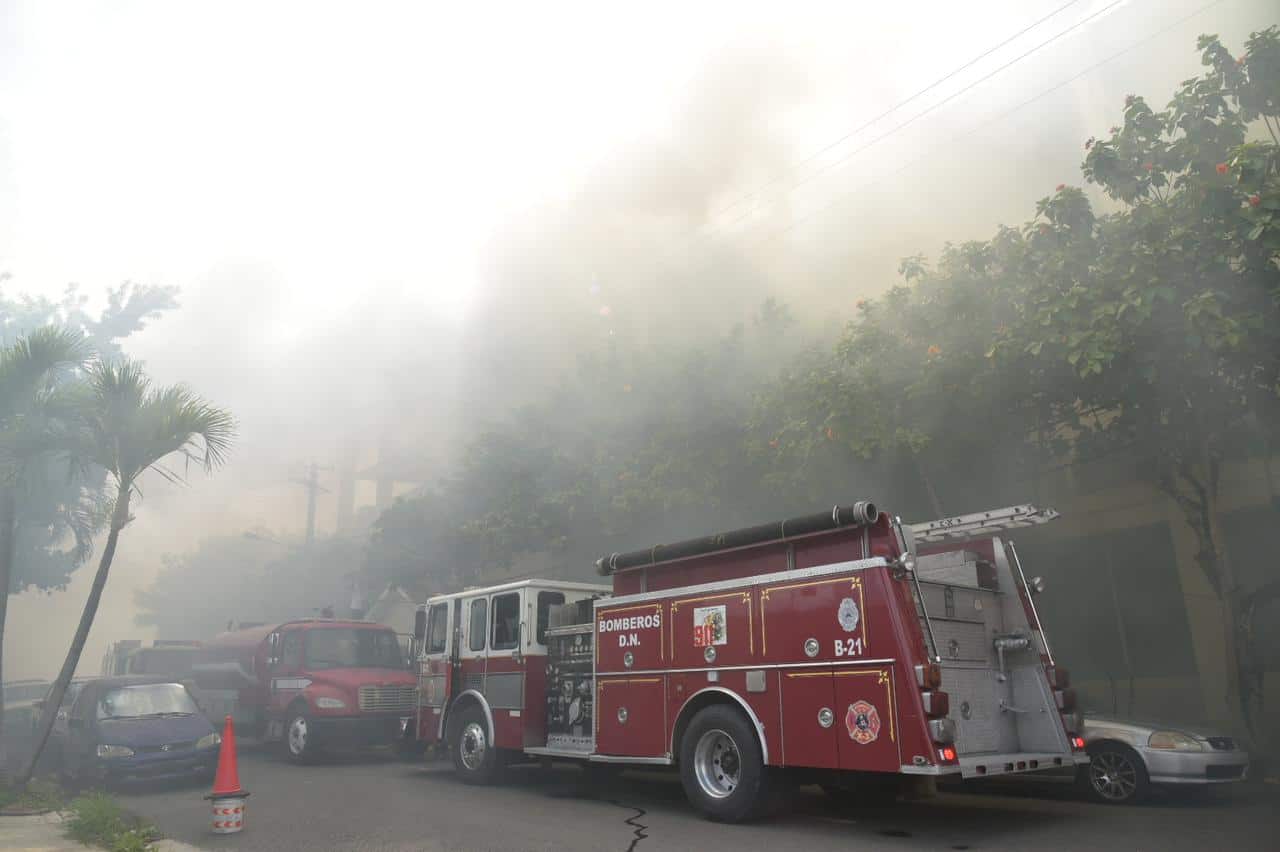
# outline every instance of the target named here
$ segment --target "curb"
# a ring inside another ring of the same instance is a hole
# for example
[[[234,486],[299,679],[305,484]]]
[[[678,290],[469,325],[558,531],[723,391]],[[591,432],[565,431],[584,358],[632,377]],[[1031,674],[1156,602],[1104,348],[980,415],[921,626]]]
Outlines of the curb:
[[[16,840],[21,844],[17,848],[43,852],[81,852],[88,848],[64,835],[63,830],[64,817],[60,811],[49,811],[41,814],[0,816],[0,827],[9,829],[10,839]],[[157,852],[203,852],[201,848],[175,840],[161,839],[151,844]]]

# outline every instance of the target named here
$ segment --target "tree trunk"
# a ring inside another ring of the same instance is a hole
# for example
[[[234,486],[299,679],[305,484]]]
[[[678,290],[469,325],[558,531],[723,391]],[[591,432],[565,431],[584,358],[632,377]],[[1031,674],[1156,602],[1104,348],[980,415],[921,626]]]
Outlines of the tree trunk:
[[[1189,491],[1177,488],[1178,478],[1167,479],[1164,487],[1182,508],[1187,522],[1196,536],[1199,548],[1195,558],[1223,606],[1225,659],[1228,696],[1234,698],[1239,719],[1259,748],[1266,748],[1260,740],[1266,733],[1258,726],[1264,717],[1262,670],[1257,661],[1247,604],[1247,596],[1237,582],[1225,545],[1219,506],[1219,483],[1220,461],[1205,449],[1198,471],[1185,464],[1180,465],[1176,476],[1189,487]]]
[[[25,788],[30,781],[49,737],[68,685],[74,674],[96,614],[114,556],[120,532],[129,520],[129,502],[131,485],[130,481],[121,481],[108,535],[95,577],[69,650],[52,690],[42,710],[38,729],[31,756],[18,782],[20,788]]]
[[[4,715],[2,686],[3,682],[3,640],[16,546],[16,500],[14,492],[11,487],[1,487],[0,492],[0,780],[8,776],[7,749],[3,734]]]

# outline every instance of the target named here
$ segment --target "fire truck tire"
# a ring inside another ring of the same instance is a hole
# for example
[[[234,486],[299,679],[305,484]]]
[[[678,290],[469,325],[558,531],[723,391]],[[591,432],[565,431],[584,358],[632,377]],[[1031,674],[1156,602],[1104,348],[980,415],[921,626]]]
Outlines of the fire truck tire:
[[[320,750],[314,734],[314,729],[303,705],[295,704],[286,715],[283,740],[284,753],[291,762],[298,764],[306,764],[314,762]]]
[[[448,740],[449,748],[456,773],[464,783],[479,785],[495,782],[504,762],[498,750],[490,740],[486,719],[480,707],[473,705],[461,710],[455,718],[450,720]]]
[[[755,732],[743,713],[729,705],[717,704],[699,710],[689,724],[680,743],[680,775],[686,795],[692,804],[713,821],[738,822],[760,816],[771,804],[770,779]]]

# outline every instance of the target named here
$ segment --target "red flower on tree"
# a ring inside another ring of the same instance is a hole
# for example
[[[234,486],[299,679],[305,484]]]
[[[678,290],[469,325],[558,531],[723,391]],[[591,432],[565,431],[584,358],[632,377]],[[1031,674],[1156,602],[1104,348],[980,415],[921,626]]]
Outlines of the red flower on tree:
[[[940,355],[941,351],[940,347],[935,344],[928,347],[927,354],[933,357]]]
[[[1215,168],[1218,174],[1223,175],[1227,173],[1229,166],[1225,163],[1218,163]]]
[[[834,440],[835,434],[833,428],[827,427],[825,431],[826,436],[828,440]]]
[[[1056,186],[1056,191],[1060,192],[1064,190],[1066,187],[1065,183],[1061,183]]]
[[[1248,197],[1248,201],[1249,205],[1253,207],[1257,207],[1261,204],[1261,200],[1260,196],[1256,194],[1253,194]]]
[[[1150,162],[1143,163],[1143,169],[1149,172],[1154,171],[1154,164]]]

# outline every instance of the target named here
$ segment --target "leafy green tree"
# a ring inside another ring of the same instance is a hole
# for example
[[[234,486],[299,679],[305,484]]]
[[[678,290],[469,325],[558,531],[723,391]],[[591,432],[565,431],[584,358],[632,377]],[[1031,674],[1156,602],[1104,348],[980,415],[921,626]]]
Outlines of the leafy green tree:
[[[47,325],[0,349],[0,662],[3,658],[3,640],[9,594],[26,583],[24,574],[14,571],[21,514],[30,514],[30,503],[41,502],[35,515],[51,515],[59,521],[46,527],[59,534],[70,531],[74,537],[76,559],[86,558],[92,537],[94,515],[79,505],[48,514],[41,498],[49,492],[42,479],[48,468],[48,457],[59,449],[60,437],[68,428],[67,417],[72,413],[66,385],[73,369],[85,361],[88,350],[80,333]],[[0,728],[3,722],[2,698],[0,694]]]
[[[1154,481],[1177,503],[1199,543],[1197,562],[1227,611],[1227,672],[1244,721],[1256,732],[1262,713],[1262,677],[1248,616],[1249,590],[1240,583],[1224,548],[1219,502],[1222,465],[1231,455],[1266,446],[1280,424],[1280,149],[1275,141],[1280,122],[1280,32],[1274,27],[1250,37],[1245,55],[1234,59],[1214,36],[1198,42],[1208,74],[1184,82],[1167,108],[1156,112],[1140,96],[1126,98],[1124,123],[1104,139],[1089,141],[1084,176],[1124,206],[1120,212],[1095,218],[1081,192],[1065,189],[1040,203],[1038,219],[1023,233],[1028,273],[1011,298],[1017,316],[997,338],[992,358],[1006,368],[1042,363],[1071,367],[1072,380],[1050,387],[1055,427],[1078,447],[1131,447],[1141,454]],[[1264,128],[1272,141],[1245,142],[1251,124]]]
[[[140,365],[127,359],[116,362],[96,362],[88,371],[89,396],[79,410],[80,428],[69,437],[68,446],[84,462],[106,470],[115,484],[114,503],[98,568],[68,654],[43,709],[32,754],[19,782],[24,786],[29,781],[52,728],[55,715],[78,662],[94,620],[123,528],[131,521],[130,504],[136,492],[141,475],[151,470],[170,480],[180,481],[182,473],[165,465],[166,459],[175,455],[188,467],[193,461],[209,473],[223,463],[236,431],[232,415],[211,405],[182,386],[154,388]]]

